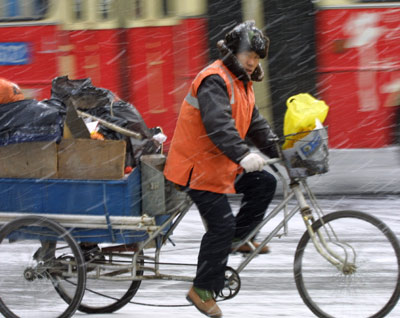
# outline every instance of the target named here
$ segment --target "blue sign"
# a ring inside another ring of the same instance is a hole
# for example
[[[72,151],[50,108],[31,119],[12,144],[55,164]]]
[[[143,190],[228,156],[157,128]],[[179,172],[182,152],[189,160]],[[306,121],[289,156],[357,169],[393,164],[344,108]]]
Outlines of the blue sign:
[[[310,157],[320,145],[322,143],[322,139],[320,135],[316,133],[312,140],[308,142],[308,143],[301,147],[301,150],[305,157]]]
[[[29,64],[30,60],[29,43],[25,42],[0,42],[0,65],[20,65]]]

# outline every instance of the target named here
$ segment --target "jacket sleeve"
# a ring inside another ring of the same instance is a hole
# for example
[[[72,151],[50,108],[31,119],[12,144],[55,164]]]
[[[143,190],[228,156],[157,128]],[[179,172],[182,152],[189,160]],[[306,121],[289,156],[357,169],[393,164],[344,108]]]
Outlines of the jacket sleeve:
[[[277,138],[276,134],[272,130],[269,124],[266,119],[261,116],[259,112],[257,107],[255,105],[253,112],[250,126],[247,134],[247,138],[264,154],[271,158],[275,158],[279,157],[275,142],[273,140]]]
[[[197,96],[202,120],[208,136],[211,140],[228,158],[237,163],[250,152],[249,148],[245,141],[241,138],[235,126],[235,123],[232,114],[227,88],[223,79],[218,75],[210,75],[204,79],[198,89]]]

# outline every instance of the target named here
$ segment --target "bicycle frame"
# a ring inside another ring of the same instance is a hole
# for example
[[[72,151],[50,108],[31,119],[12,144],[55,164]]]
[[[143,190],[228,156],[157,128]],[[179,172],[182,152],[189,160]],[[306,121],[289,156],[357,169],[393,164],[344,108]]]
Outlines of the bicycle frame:
[[[242,240],[233,246],[233,253],[241,245],[248,244],[252,250],[235,270],[239,274],[261,250],[268,243],[283,229],[285,236],[288,232],[288,223],[296,213],[300,212],[306,228],[317,251],[330,263],[346,274],[354,271],[355,252],[350,248],[348,253],[348,246],[338,240],[332,228],[323,227],[328,241],[320,230],[316,232],[311,228],[315,220],[313,213],[314,211],[320,218],[323,214],[312,192],[307,185],[307,176],[292,176],[290,168],[291,164],[286,160],[281,148],[276,144],[281,158],[269,159],[264,163],[273,170],[283,186],[283,198],[253,231]],[[183,200],[164,223],[158,226],[153,223],[144,223],[143,217],[135,223],[135,226],[147,232],[148,236],[146,240],[134,244],[134,248],[130,250],[134,254],[118,253],[118,247],[113,249],[113,247],[104,249],[109,253],[111,262],[102,264],[88,263],[88,278],[108,280],[152,280],[156,279],[186,281],[192,281],[193,277],[163,274],[160,270],[160,255],[162,247],[172,234],[190,208],[191,201]],[[257,249],[251,242],[252,238],[268,223],[281,212],[283,210],[283,217],[279,223],[261,242]],[[335,237],[335,244],[343,249],[344,257],[337,254],[328,244],[333,242],[331,236]],[[112,261],[113,256],[123,258],[131,258],[132,263],[128,265]],[[155,248],[154,256],[143,256],[143,250],[151,247]],[[279,164],[286,169],[286,177],[274,165]],[[288,205],[293,199],[297,204],[288,212]],[[151,274],[136,275],[140,271],[153,273]],[[119,222],[125,226],[132,220]],[[321,135],[315,135],[322,141]],[[129,275],[121,275],[129,273]]]
[[[239,275],[260,251],[268,243],[283,230],[284,235],[288,235],[288,223],[299,211],[315,248],[326,260],[346,275],[353,273],[356,269],[354,264],[355,252],[345,244],[341,242],[334,236],[336,246],[340,246],[344,252],[336,252],[331,248],[333,231],[328,225],[321,228],[324,230],[314,231],[313,226],[314,220],[313,211],[322,216],[322,211],[308,186],[305,178],[292,178],[286,164],[282,159],[271,159],[266,162],[274,171],[276,175],[281,181],[283,188],[283,198],[265,217],[262,222],[237,245],[249,244],[253,250],[234,268],[227,268],[229,294],[220,294],[222,298],[227,299],[233,297],[239,291],[240,287],[236,288],[235,282],[240,281]],[[196,264],[177,264],[160,262],[162,248],[189,210],[191,204],[191,200],[182,200],[175,209],[161,225],[156,225],[154,218],[146,215],[139,217],[113,217],[111,223],[114,229],[131,229],[147,232],[147,238],[140,242],[122,246],[109,246],[101,249],[101,253],[107,257],[106,261],[87,261],[86,266],[86,278],[95,280],[116,281],[169,280],[192,282],[195,277],[162,273],[160,266],[165,265],[185,265],[196,266]],[[283,212],[282,218],[272,231],[263,239],[257,248],[251,243],[251,239],[268,223],[281,212]],[[67,280],[73,277],[78,278],[77,273],[74,269],[78,264],[75,259],[58,259],[58,263],[62,265],[63,270],[57,269],[57,274]],[[68,228],[81,225],[81,221],[78,216],[61,215],[56,217],[59,224]],[[86,223],[95,228],[108,226],[98,216],[92,216]],[[15,218],[20,213],[3,213],[0,219]],[[281,164],[287,171],[286,177],[273,164]],[[293,208],[288,209],[289,203],[296,202]]]
[[[318,253],[324,257],[329,262],[345,274],[350,274],[355,270],[354,265],[355,253],[351,246],[342,243],[336,238],[335,244],[342,248],[346,257],[344,258],[339,255],[330,248],[323,234],[319,231],[315,232],[311,226],[315,220],[311,207],[321,216],[323,212],[319,207],[315,197],[309,188],[307,183],[306,178],[290,178],[290,185],[288,185],[285,178],[279,170],[275,168],[273,170],[282,182],[284,196],[282,200],[263,220],[258,226],[241,241],[236,244],[236,249],[243,244],[247,243],[253,250],[240,264],[236,269],[236,273],[240,273],[262,249],[266,245],[284,228],[284,235],[287,235],[287,223],[299,210],[307,230]],[[273,218],[284,209],[284,215],[282,221],[262,240],[256,249],[250,240]],[[298,204],[287,214],[287,206],[294,196]],[[278,159],[267,160],[266,164],[272,166],[281,161]],[[333,228],[325,229],[328,237],[331,242],[329,231],[335,237]],[[350,261],[346,247],[350,248],[353,257]],[[306,190],[311,206],[308,203],[305,195],[302,190],[303,187]]]
[[[252,252],[248,254],[235,270],[238,273],[244,270],[254,257],[257,256],[261,249],[266,245],[283,229],[286,236],[288,232],[287,225],[294,215],[300,212],[308,232],[317,251],[329,262],[335,266],[344,273],[350,273],[355,270],[352,266],[354,258],[349,261],[349,256],[345,246],[338,241],[334,243],[341,246],[344,249],[346,257],[342,257],[333,251],[329,246],[328,241],[332,241],[329,232],[334,235],[333,229],[327,229],[328,242],[320,231],[316,232],[312,229],[312,225],[315,220],[314,216],[312,212],[312,207],[318,214],[322,214],[315,197],[307,185],[306,178],[290,178],[290,185],[287,184],[286,179],[280,171],[273,166],[277,163],[282,163],[281,159],[270,159],[265,163],[271,166],[278,177],[282,181],[284,195],[282,200],[276,205],[272,211],[268,213],[261,223],[241,241],[235,244],[236,248],[245,243],[249,244],[252,248]],[[152,280],[156,279],[169,280],[186,281],[191,282],[194,277],[174,275],[167,275],[160,272],[160,254],[162,246],[182,220],[189,209],[179,210],[172,214],[165,223],[156,230],[150,233],[147,240],[139,244],[132,259],[132,263],[126,270],[130,271],[131,275],[128,279],[127,277],[121,279],[144,280]],[[277,216],[283,210],[283,218],[275,228],[262,240],[257,248],[252,245],[251,240],[270,220]],[[149,247],[156,241],[155,248],[154,257],[142,256],[140,252]],[[97,279],[120,279],[109,274],[106,276],[102,275],[93,277]],[[146,275],[135,275],[137,270],[151,271],[154,274]],[[140,261],[151,260],[154,266],[152,267],[140,265]],[[165,229],[168,224],[172,224],[160,242],[160,233]],[[294,198],[297,204],[288,212],[288,205]],[[110,265],[96,265],[103,268]],[[307,196],[302,192],[304,187]],[[96,272],[101,273],[98,269]]]

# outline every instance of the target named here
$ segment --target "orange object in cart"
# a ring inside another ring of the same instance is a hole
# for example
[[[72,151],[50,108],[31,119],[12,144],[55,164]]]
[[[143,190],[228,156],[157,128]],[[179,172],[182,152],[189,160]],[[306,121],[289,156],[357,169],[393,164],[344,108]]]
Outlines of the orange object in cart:
[[[330,146],[334,148],[376,148],[390,145],[395,112],[396,100],[400,94],[400,47],[399,43],[400,33],[400,5],[388,4],[353,5],[338,7],[321,7],[317,14],[316,30],[317,42],[318,83],[320,97],[331,107],[325,124],[328,125]]]

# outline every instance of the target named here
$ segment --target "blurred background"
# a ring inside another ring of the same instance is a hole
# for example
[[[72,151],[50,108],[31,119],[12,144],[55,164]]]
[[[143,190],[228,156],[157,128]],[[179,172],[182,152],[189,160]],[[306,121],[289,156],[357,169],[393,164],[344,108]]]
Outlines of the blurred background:
[[[66,75],[71,79],[90,78],[95,86],[107,88],[138,109],[148,127],[161,126],[168,138],[163,148],[168,151],[181,104],[193,79],[201,69],[218,57],[216,43],[239,22],[252,19],[271,39],[268,59],[261,61],[266,77],[263,82],[254,83],[257,106],[279,135],[283,135],[283,122],[288,97],[301,93],[308,93],[326,102],[330,109],[324,124],[328,127],[331,165],[330,173],[310,178],[310,185],[316,195],[324,195],[323,208],[364,210],[381,218],[399,235],[400,221],[398,215],[400,182],[400,1],[312,0],[0,0],[0,76],[19,84],[26,98],[41,100],[50,98],[53,78]],[[277,242],[268,258],[257,258],[243,275],[243,295],[222,309],[229,317],[263,317],[266,311],[271,317],[311,317],[311,312],[303,305],[292,280],[292,257],[297,239]],[[177,254],[171,246],[171,258],[195,259],[202,230],[201,222],[197,213],[190,213],[173,236],[181,252]],[[142,285],[138,295],[138,303],[153,303],[182,304],[188,286],[165,281]],[[131,305],[120,311],[120,317],[186,317],[193,315],[193,308],[185,307],[167,310],[163,307]],[[299,236],[304,228],[294,228],[295,237]],[[6,291],[19,300],[18,291]],[[391,317],[399,316],[397,307]],[[276,276],[277,271],[285,275]]]
[[[400,1],[310,0],[74,0],[0,0],[0,76],[18,83],[27,97],[40,100],[50,97],[52,79],[66,74],[70,79],[91,78],[93,85],[111,90],[122,99],[131,103],[138,109],[149,127],[162,126],[168,138],[165,149],[172,137],[180,106],[195,75],[205,66],[218,57],[216,42],[224,37],[226,32],[242,21],[252,19],[272,39],[268,59],[262,61],[267,77],[263,82],[255,84],[257,106],[281,135],[287,98],[296,94],[305,92],[325,101],[330,107],[327,120],[330,148],[380,148],[399,143],[400,65]]]

